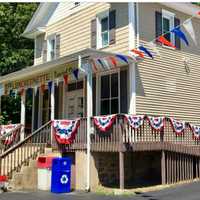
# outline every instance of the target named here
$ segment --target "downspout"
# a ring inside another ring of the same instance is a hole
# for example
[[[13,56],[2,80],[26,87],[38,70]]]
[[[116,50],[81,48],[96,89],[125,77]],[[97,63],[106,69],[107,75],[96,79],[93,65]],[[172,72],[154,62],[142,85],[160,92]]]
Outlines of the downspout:
[[[129,28],[129,51],[132,49],[136,48],[139,43],[139,33],[138,28],[139,30],[138,15],[138,3],[134,2],[129,2],[128,5],[128,10]],[[129,106],[128,113],[131,114],[136,114],[136,70],[137,64],[135,63],[130,63],[129,66]]]

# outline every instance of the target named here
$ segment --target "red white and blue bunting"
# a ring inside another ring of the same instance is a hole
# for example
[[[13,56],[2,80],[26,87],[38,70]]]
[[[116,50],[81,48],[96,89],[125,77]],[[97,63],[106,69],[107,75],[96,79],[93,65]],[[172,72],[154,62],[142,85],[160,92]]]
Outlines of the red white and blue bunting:
[[[194,139],[198,139],[199,141],[200,137],[200,126],[198,126],[190,124],[190,127],[192,131]]]
[[[139,127],[143,125],[144,121],[144,115],[130,115],[126,114],[124,115],[126,120],[130,126],[130,127],[134,129],[138,129]]]
[[[54,131],[54,135],[56,140],[59,144],[71,144],[74,140],[77,133],[77,130],[80,125],[80,119],[75,119],[77,120],[53,120],[52,122],[52,126]]]
[[[171,125],[174,131],[177,135],[180,135],[184,133],[186,123],[184,121],[180,121],[176,120],[175,119],[171,117],[170,119],[169,117],[171,124]]]
[[[159,117],[147,116],[147,118],[151,127],[155,130],[157,131],[161,131],[164,127],[164,123],[165,117]]]
[[[116,120],[116,116],[118,115],[114,114],[113,115],[99,116],[97,116],[93,117],[93,121],[96,126],[100,131],[105,132],[109,130],[115,121]]]

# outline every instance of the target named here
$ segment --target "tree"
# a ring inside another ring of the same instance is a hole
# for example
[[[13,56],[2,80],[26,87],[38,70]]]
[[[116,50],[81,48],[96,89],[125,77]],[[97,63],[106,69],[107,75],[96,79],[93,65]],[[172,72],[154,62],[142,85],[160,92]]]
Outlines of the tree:
[[[33,58],[34,46],[33,41],[22,37],[21,36],[25,29],[32,16],[38,5],[39,4],[33,3],[0,3],[0,75],[4,75],[21,69],[25,67],[33,64]],[[9,96],[3,96],[1,105],[2,107],[2,112],[0,118],[0,124],[4,124],[10,121],[13,123],[19,123],[20,117],[20,96],[11,95]]]
[[[0,63],[0,75],[4,75],[13,72],[22,68],[26,66],[29,66],[33,64],[33,52],[34,46],[33,41],[22,37],[21,36],[32,16],[37,7],[37,3],[1,3],[0,6]]]

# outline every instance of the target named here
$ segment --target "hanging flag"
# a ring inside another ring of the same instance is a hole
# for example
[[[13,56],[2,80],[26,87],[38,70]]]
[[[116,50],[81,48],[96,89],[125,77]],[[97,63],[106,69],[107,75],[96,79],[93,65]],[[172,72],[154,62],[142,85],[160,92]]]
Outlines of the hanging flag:
[[[119,54],[114,55],[121,60],[127,63],[128,65],[128,59],[126,58],[127,57]]]
[[[140,51],[136,49],[132,49],[131,51],[135,54],[142,58],[144,58],[144,56],[143,52]]]
[[[169,120],[170,118],[171,125],[174,131],[177,135],[180,135],[184,132],[185,128],[185,122],[184,121],[180,121],[173,119],[175,118],[170,117]]]
[[[59,144],[69,144],[73,143],[74,140],[77,133],[78,128],[80,125],[80,119],[75,119],[77,120],[53,120],[52,122],[52,126],[54,131],[54,135],[56,140]]]
[[[94,116],[93,119],[93,121],[96,126],[100,131],[105,132],[109,130],[115,121],[116,120],[116,116],[118,115],[114,114],[112,115],[98,116]]]
[[[73,74],[76,80],[78,80],[79,71],[78,67],[77,69],[73,70]]]
[[[104,69],[106,69],[102,61],[100,60],[102,59],[97,59],[98,63],[101,65],[102,69],[106,70]]]
[[[93,69],[96,73],[98,70],[98,69],[94,60],[92,58],[91,60],[93,68]]]
[[[181,31],[180,28],[174,28],[171,32],[173,33],[185,42],[186,45],[189,46],[189,43],[184,33],[184,32]]]
[[[41,84],[40,88],[42,95],[44,93],[45,89],[45,84]]]
[[[68,84],[68,74],[65,74],[63,75],[64,85],[66,85]]]
[[[24,88],[20,88],[19,92],[20,96],[23,96],[25,89]]]
[[[189,34],[193,41],[196,46],[197,44],[195,33],[193,28],[192,21],[193,20],[189,19],[183,22],[183,26],[185,29]]]
[[[189,124],[190,128],[192,131],[194,139],[198,139],[199,141],[200,137],[200,126],[196,126],[196,125]]]
[[[30,97],[32,94],[32,88],[28,88],[27,91],[27,93]]]
[[[52,81],[49,81],[48,84],[48,88],[49,92],[51,92],[52,86]]]
[[[164,127],[164,119],[166,118],[162,117],[157,117],[147,116],[147,118],[151,127],[155,130],[157,131],[161,131]]]
[[[153,59],[153,56],[149,50],[143,46],[140,46],[138,47],[140,51],[142,51],[148,56]]]
[[[111,56],[109,58],[111,62],[114,67],[117,67],[117,62],[115,58]]]
[[[103,62],[105,67],[109,70],[111,68],[110,65],[106,59],[107,58],[103,58],[102,61]]]
[[[174,45],[163,36],[159,36],[157,39],[157,41],[167,46],[169,46],[173,48],[176,48]]]
[[[124,117],[125,119],[128,123],[131,128],[136,129],[137,129],[143,125],[144,121],[144,115],[133,115],[125,114]]]
[[[161,58],[161,55],[158,49],[156,44],[154,42],[150,42],[149,41],[148,46],[151,46],[149,47],[153,49],[152,50],[156,56],[160,56]]]

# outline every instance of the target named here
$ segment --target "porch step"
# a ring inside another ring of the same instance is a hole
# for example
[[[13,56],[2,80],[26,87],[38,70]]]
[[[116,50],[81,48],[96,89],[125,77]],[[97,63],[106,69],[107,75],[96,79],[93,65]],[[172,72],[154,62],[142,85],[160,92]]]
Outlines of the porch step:
[[[12,190],[37,190],[37,175],[38,177],[37,170],[37,157],[36,159],[32,159],[29,161],[28,166],[22,166],[20,172],[16,172],[14,173],[12,178],[9,182],[9,189]],[[57,151],[53,151],[52,148],[45,148],[45,153],[43,154],[38,155],[41,156],[48,156],[57,157],[61,157],[61,153]]]

